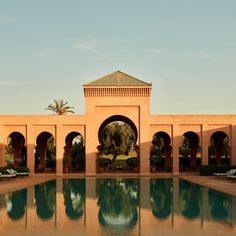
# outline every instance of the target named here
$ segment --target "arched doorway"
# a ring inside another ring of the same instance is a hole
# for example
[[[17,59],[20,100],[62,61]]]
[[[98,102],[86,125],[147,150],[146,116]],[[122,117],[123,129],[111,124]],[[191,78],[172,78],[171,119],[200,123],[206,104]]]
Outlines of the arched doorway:
[[[185,170],[191,169],[192,170],[196,170],[201,164],[200,148],[199,143],[200,140],[198,134],[194,132],[191,131],[185,132],[182,137],[182,141],[181,145],[179,149],[180,157],[180,162],[179,160],[180,166],[180,171]]]
[[[226,165],[230,165],[230,155],[231,155],[229,142],[229,138],[227,135],[227,134],[222,131],[215,131],[211,136],[209,149],[209,165],[222,165],[222,164]]]
[[[36,148],[35,157],[35,172],[53,172],[53,174],[56,170],[56,151],[55,142],[54,138],[52,134],[48,132],[43,132],[39,134],[36,140],[36,144],[37,144]]]
[[[165,132],[162,131],[158,132],[153,135],[151,148],[150,153],[150,164],[151,172],[155,172],[158,170],[164,170],[171,171],[172,161],[171,156],[172,148],[170,144],[171,140],[169,135]]]
[[[12,132],[8,137],[8,143],[6,155],[6,162],[8,166],[20,167],[24,166],[25,168],[27,165],[27,155],[25,143],[25,139],[23,135],[21,133],[17,132]]]
[[[64,173],[73,172],[84,172],[85,170],[85,151],[84,140],[81,134],[77,132],[71,132],[66,136],[65,143],[64,151],[63,164],[63,171]]]
[[[97,168],[99,172],[107,171],[108,172],[139,172],[139,149],[137,145],[138,133],[137,129],[134,123],[128,118],[124,116],[116,115],[111,117],[110,117],[103,122],[100,127],[98,133],[99,144],[98,149]]]

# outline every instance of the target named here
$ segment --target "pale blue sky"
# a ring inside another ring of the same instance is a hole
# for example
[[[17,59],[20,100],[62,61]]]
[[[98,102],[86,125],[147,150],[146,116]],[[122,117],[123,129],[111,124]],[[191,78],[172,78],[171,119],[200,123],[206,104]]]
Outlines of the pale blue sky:
[[[82,84],[86,83],[117,70],[121,71],[153,84],[151,104],[151,114],[236,114],[236,86],[236,0],[230,0],[63,0],[0,0],[0,88],[1,114],[51,114],[43,109],[55,99],[64,99],[74,106],[77,114],[84,114],[84,101]]]

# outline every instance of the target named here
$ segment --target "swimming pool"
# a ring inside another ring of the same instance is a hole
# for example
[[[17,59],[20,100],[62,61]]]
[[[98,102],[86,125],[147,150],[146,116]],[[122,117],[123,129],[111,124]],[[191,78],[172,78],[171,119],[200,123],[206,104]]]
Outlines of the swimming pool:
[[[94,178],[67,179],[57,179],[14,192],[0,195],[0,235],[120,235],[215,235],[236,235],[236,197],[228,195],[176,178],[172,179],[158,178]]]

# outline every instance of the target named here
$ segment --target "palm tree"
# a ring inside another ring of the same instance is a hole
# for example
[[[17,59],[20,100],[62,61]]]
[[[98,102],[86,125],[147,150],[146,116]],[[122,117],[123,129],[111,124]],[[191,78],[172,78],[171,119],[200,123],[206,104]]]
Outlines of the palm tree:
[[[54,98],[54,104],[47,105],[49,106],[44,110],[49,110],[54,112],[55,113],[59,115],[62,115],[68,113],[76,113],[73,111],[74,107],[68,106],[67,107],[68,102],[65,102],[64,104],[63,100],[55,100]]]

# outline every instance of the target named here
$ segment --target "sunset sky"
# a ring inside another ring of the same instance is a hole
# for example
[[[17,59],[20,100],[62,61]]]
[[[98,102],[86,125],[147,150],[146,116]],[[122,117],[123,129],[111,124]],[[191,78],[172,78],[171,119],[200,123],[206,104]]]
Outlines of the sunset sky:
[[[82,85],[114,71],[120,70],[153,85],[151,101],[151,114],[236,114],[236,0],[93,0],[0,0],[0,88],[1,114],[51,114],[43,109],[55,99],[63,99],[75,108],[76,114],[84,114],[84,101]]]

